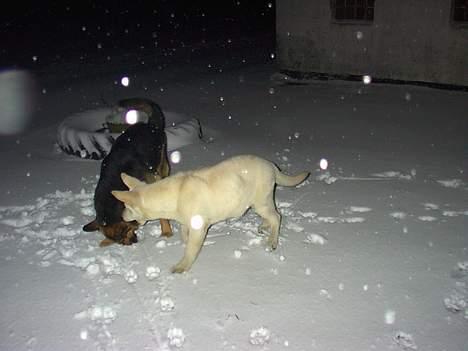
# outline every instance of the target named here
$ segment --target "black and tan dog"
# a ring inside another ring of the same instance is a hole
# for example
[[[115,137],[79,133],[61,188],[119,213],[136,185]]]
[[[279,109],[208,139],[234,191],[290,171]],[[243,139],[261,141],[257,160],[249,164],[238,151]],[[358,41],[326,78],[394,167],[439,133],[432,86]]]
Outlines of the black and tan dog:
[[[124,204],[111,195],[111,190],[127,190],[119,175],[124,172],[147,183],[152,183],[169,175],[169,165],[167,157],[167,139],[164,130],[165,123],[163,114],[159,106],[151,100],[139,98],[132,98],[119,101],[117,109],[123,113],[130,110],[143,111],[148,115],[148,123],[140,122],[130,126],[116,140],[109,153],[102,162],[99,180],[94,195],[94,205],[96,213],[96,218],[82,228],[85,232],[101,231],[107,239],[102,240],[99,246],[105,246],[115,243],[130,245],[137,242],[137,237],[135,231],[138,227],[137,221],[125,222],[122,218]],[[171,237],[172,231],[168,219],[160,219],[162,235]]]

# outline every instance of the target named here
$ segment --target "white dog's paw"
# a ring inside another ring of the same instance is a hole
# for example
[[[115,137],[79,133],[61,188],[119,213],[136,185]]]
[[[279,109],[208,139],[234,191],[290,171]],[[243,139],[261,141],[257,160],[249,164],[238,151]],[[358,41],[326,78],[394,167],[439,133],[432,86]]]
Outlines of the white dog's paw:
[[[186,270],[184,268],[177,265],[175,267],[174,265],[171,269],[171,273],[182,273]]]
[[[276,250],[278,245],[278,238],[275,238],[270,235],[267,240],[267,243],[269,247],[271,247],[272,250]]]
[[[174,273],[182,273],[188,271],[190,267],[188,267],[183,263],[179,263],[172,267],[171,272]]]

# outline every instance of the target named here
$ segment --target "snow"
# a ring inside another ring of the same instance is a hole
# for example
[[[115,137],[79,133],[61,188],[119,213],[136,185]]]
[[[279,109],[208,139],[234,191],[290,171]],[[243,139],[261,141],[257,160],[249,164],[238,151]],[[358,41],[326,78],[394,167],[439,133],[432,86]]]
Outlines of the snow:
[[[399,331],[395,336],[395,340],[398,345],[404,350],[417,350],[418,348],[415,343],[412,335],[401,331]]]
[[[159,267],[150,266],[146,268],[146,274],[145,272],[146,277],[150,280],[153,280],[159,277],[161,271]]]
[[[175,309],[175,305],[173,301],[170,297],[165,297],[160,300],[160,305],[161,311],[165,312],[169,312]]]
[[[270,62],[254,59],[227,62],[225,58],[168,64],[161,70],[130,67],[114,61],[105,66],[70,63],[64,67],[57,65],[37,74],[37,88],[48,92],[39,96],[31,127],[20,134],[1,137],[0,256],[1,350],[285,350],[466,350],[468,319],[468,256],[467,145],[466,140],[468,100],[466,93],[417,87],[355,82],[319,81],[304,85],[285,85],[271,79],[277,68]],[[63,154],[54,146],[58,125],[68,115],[100,107],[101,95],[118,99],[130,96],[150,96],[170,110],[201,120],[205,142],[179,148],[170,170],[176,172],[212,164],[239,153],[252,153],[273,160],[288,173],[311,170],[311,178],[296,188],[277,187],[276,204],[282,215],[280,244],[276,252],[265,251],[265,236],[257,231],[261,220],[253,213],[211,226],[206,244],[190,272],[178,276],[168,271],[182,256],[183,246],[177,223],[173,223],[175,236],[162,239],[158,221],[147,223],[138,230],[139,241],[136,245],[99,247],[103,234],[82,232],[81,228],[94,217],[93,199],[100,163]],[[68,71],[96,70],[69,81]],[[132,83],[125,87],[114,83],[125,73]],[[325,154],[328,161],[324,171],[318,165]]]
[[[250,343],[253,345],[264,345],[269,342],[271,333],[268,329],[264,327],[260,327],[260,328],[252,330],[250,334]]]
[[[167,336],[169,341],[169,345],[179,348],[183,346],[185,339],[185,335],[182,329],[178,328],[172,328],[168,330]]]
[[[304,242],[313,244],[324,245],[327,241],[327,240],[324,236],[320,234],[311,233],[307,235],[305,240],[304,241]]]

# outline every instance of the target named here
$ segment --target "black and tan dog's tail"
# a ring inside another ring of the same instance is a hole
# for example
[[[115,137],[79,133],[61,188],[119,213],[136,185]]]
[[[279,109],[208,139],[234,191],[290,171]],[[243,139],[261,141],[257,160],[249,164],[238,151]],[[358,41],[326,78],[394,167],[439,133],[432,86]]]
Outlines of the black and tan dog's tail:
[[[293,176],[290,176],[283,173],[275,166],[274,168],[275,170],[275,175],[276,183],[281,186],[296,186],[303,182],[309,175],[310,173],[305,171]]]
[[[152,101],[151,102],[151,112],[149,115],[148,123],[151,124],[158,126],[163,129],[165,128],[165,117],[162,111],[162,110],[158,104]]]

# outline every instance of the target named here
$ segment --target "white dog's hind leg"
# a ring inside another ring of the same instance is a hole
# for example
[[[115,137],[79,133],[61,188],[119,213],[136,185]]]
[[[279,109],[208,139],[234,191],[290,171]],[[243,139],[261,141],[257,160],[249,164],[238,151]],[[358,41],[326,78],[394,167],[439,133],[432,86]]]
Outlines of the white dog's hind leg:
[[[187,225],[181,224],[180,227],[180,231],[181,237],[184,243],[186,244],[188,240],[189,230]]]
[[[276,249],[278,244],[279,232],[281,217],[275,208],[273,204],[270,204],[262,206],[255,206],[255,210],[258,215],[261,216],[263,221],[261,227],[260,225],[259,230],[266,231],[270,234],[268,240],[268,245],[274,250]]]
[[[171,269],[172,273],[181,273],[189,270],[197,257],[200,251],[207,233],[207,226],[205,226],[198,230],[190,229],[185,249],[183,258]]]
[[[272,214],[272,218],[270,219],[271,225],[271,230],[270,235],[267,242],[271,247],[274,251],[277,248],[279,239],[279,233],[281,217],[275,210]]]
[[[269,233],[270,229],[270,224],[264,219],[262,219],[262,223],[261,224],[258,228],[258,232],[262,234]]]

